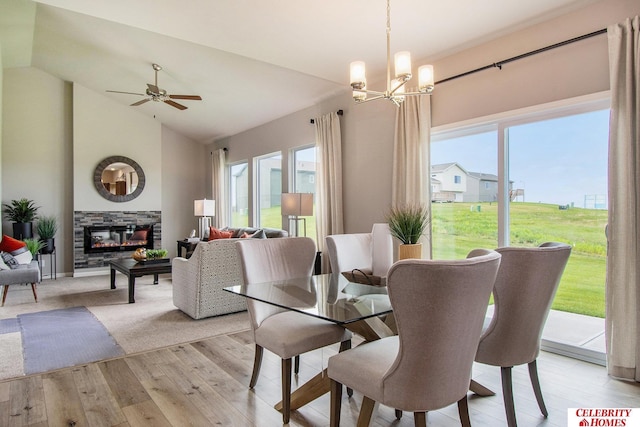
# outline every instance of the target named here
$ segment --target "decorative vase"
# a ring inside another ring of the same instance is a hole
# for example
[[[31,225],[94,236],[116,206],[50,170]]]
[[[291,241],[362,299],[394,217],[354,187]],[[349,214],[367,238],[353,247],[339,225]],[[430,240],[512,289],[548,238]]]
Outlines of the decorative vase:
[[[398,256],[399,254],[399,260],[406,259],[422,259],[422,243],[417,243],[415,244],[400,244],[399,249]]]
[[[52,237],[51,239],[47,239],[45,240],[46,246],[43,247],[40,252],[43,254],[48,254],[52,253],[55,249],[55,241]]]
[[[19,240],[23,240],[27,238],[33,238],[32,226],[32,222],[22,223],[23,222],[13,223],[13,237]]]

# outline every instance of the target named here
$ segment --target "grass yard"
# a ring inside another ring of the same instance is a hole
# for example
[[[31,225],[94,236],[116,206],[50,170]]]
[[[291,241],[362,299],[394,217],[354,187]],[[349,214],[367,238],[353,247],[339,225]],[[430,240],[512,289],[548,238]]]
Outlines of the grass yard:
[[[552,308],[558,310],[604,318],[604,289],[606,266],[606,239],[604,233],[604,228],[607,222],[607,210],[600,210],[572,208],[565,210],[560,210],[557,205],[534,203],[513,202],[510,206],[511,223],[510,228],[510,246],[535,246],[547,241],[558,241],[570,244],[573,248]],[[480,247],[493,248],[497,247],[497,203],[433,203],[432,207],[433,221],[433,244],[434,258],[446,259],[463,258],[472,249]]]

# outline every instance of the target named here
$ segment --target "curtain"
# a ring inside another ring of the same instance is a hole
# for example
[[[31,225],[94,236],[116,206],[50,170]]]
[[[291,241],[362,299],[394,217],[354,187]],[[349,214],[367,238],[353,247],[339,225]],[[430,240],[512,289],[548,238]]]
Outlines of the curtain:
[[[212,188],[213,198],[215,201],[215,216],[213,220],[213,225],[219,228],[229,225],[228,218],[228,199],[226,195],[225,173],[226,169],[226,158],[224,149],[217,149],[212,154]]]
[[[605,326],[607,354],[607,366],[609,374],[615,377],[640,381],[640,317],[638,313],[640,306],[640,237],[639,232],[640,210],[640,122],[638,118],[640,111],[640,71],[639,16],[625,20],[625,22],[608,27],[610,81],[611,93],[611,110],[609,140],[609,177],[608,244],[606,286],[606,312]]]
[[[324,252],[324,246],[325,236],[344,233],[343,220],[342,174],[341,133],[339,116],[334,112],[314,119],[316,138],[317,162],[318,166],[316,196],[316,213],[317,245],[319,251]],[[323,266],[327,265],[328,257],[323,257]]]
[[[397,111],[395,128],[392,181],[392,206],[398,206],[409,204],[421,204],[427,207],[431,216],[430,159],[430,149],[429,151],[431,120],[431,96],[407,96],[405,101],[401,103]],[[430,228],[421,240],[423,244],[423,257],[431,259],[431,234]]]

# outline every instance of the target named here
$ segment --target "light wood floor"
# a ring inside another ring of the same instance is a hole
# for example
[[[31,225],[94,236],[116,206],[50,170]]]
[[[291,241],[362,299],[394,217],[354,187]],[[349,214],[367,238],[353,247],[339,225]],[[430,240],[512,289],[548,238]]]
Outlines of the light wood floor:
[[[242,332],[131,356],[0,382],[0,426],[211,426],[281,426],[281,415],[272,407],[280,398],[280,380],[279,359],[266,351],[260,378],[254,391],[247,390],[253,359],[253,346],[249,332]],[[541,382],[550,416],[545,420],[539,413],[529,382],[526,367],[514,368],[514,389],[519,426],[567,426],[567,408],[584,407],[640,407],[640,384],[610,379],[603,367],[543,352],[538,360]],[[475,365],[473,378],[497,392],[496,396],[481,398],[469,395],[471,419],[474,426],[505,426],[498,368]],[[329,399],[327,395],[292,413],[291,426],[328,426]],[[294,382],[302,384],[326,365],[326,360],[338,350],[331,348],[305,354],[302,359],[300,376]],[[429,426],[459,426],[456,404],[428,414]],[[372,426],[413,426],[412,414],[406,414],[397,423],[392,409],[380,406]],[[341,426],[355,426],[362,396],[356,392],[351,400],[344,395]]]

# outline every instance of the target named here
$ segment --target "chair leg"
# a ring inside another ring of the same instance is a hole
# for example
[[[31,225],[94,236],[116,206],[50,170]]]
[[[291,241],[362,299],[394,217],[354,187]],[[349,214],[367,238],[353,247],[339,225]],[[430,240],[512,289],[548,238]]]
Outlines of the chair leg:
[[[258,377],[260,372],[263,354],[263,347],[256,344],[255,347],[254,363],[252,375],[249,386],[250,390],[254,388],[257,382]]]
[[[417,427],[426,427],[426,412],[414,412],[414,426]]]
[[[501,367],[501,372],[503,395],[508,427],[516,427],[517,425],[515,413],[515,408],[513,395],[512,382],[512,367]]]
[[[31,283],[31,286],[34,297],[36,303],[38,302],[37,297],[36,287],[36,283]]]
[[[294,374],[296,374],[296,376],[299,372],[300,362],[300,355],[296,355],[294,359]]]
[[[396,409],[395,410],[395,416],[397,420],[400,420],[402,418],[403,412],[402,410]]]
[[[535,360],[528,364],[529,374],[535,395],[540,409],[545,418],[549,417],[548,416],[548,412],[545,405],[542,394],[537,370],[537,361]]]
[[[3,289],[2,300],[1,306],[4,306],[6,298],[8,291],[8,289],[10,285],[5,285],[7,284],[3,285]]]
[[[364,396],[359,415],[357,422],[356,427],[368,427],[371,421],[372,415],[377,405],[375,401],[371,399],[366,396]]]
[[[292,366],[292,359],[291,358],[287,359],[282,359],[281,365],[282,377],[282,397],[283,409],[282,407],[283,424],[288,424],[290,419],[291,401],[291,388]]]
[[[468,403],[467,396],[466,394],[463,398],[458,401],[458,409],[459,415],[461,422],[461,426],[466,427],[471,427],[470,418],[468,408]]]
[[[339,350],[339,352],[342,352],[351,349],[351,339],[341,342]],[[353,395],[353,389],[348,387],[347,388],[347,393],[348,397],[352,397]]]
[[[330,427],[339,427],[340,421],[341,404],[342,392],[342,384],[335,381],[331,379],[330,410]]]

